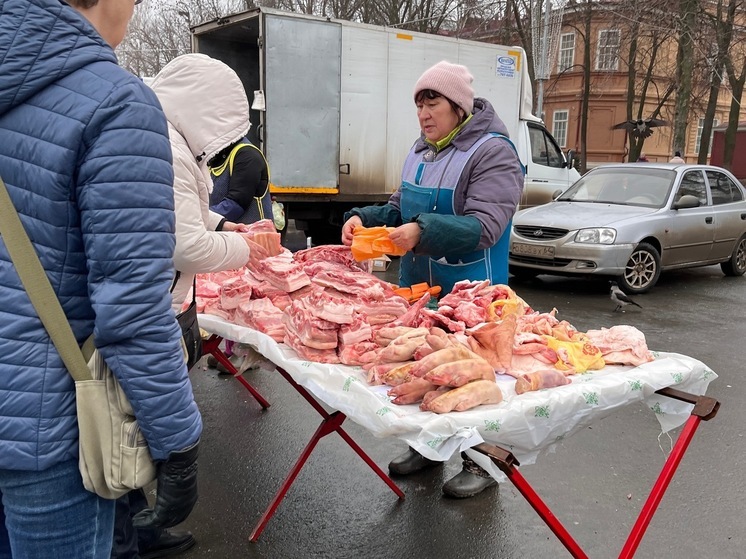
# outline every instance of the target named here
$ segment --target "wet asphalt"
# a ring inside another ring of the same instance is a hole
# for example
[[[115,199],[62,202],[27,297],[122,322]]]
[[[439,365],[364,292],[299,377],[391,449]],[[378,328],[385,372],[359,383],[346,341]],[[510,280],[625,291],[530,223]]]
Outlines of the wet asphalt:
[[[362,461],[335,432],[321,440],[256,544],[249,541],[250,533],[319,424],[321,417],[277,372],[262,370],[246,372],[246,378],[273,404],[264,412],[239,382],[200,363],[190,374],[204,422],[200,461],[200,501],[183,527],[193,532],[199,544],[180,556],[186,559],[209,558],[520,558],[558,558],[571,556],[509,481],[466,501],[442,497],[441,484],[461,470],[458,457],[431,471],[393,479],[407,496],[402,502]],[[558,310],[558,316],[582,330],[629,323],[644,332],[650,349],[687,354],[704,362],[720,376],[710,384],[708,394],[721,402],[720,412],[710,422],[702,422],[634,557],[746,558],[744,456],[746,326],[746,278],[725,278],[717,266],[665,273],[651,293],[634,297],[644,308],[614,313],[606,281],[543,276],[529,281],[510,280],[511,287],[534,308],[541,311]],[[641,404],[625,408],[558,444],[556,451],[519,470],[591,558],[617,558],[672,445],[649,410]],[[407,447],[397,439],[377,439],[349,420],[343,426],[381,468]],[[395,280],[397,262],[382,276]],[[296,236],[288,236],[288,245],[306,243]]]

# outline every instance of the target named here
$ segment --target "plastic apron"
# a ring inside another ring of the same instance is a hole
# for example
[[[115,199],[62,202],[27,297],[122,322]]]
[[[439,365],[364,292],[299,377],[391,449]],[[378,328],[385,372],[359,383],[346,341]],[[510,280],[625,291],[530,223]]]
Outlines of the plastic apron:
[[[454,215],[453,204],[454,191],[466,165],[476,150],[491,137],[502,137],[514,146],[507,137],[497,134],[488,134],[481,138],[466,152],[454,149],[444,158],[431,162],[424,162],[413,150],[406,159],[402,174],[400,206],[403,223],[409,223],[417,214],[432,213],[443,215]],[[416,255],[411,251],[402,256],[400,263],[400,284],[405,287],[425,281],[432,286],[438,285],[442,287],[442,294],[449,293],[456,282],[464,280],[477,281],[488,279],[493,284],[508,284],[508,260],[511,220],[507,225],[503,234],[496,244],[491,247],[465,254],[431,255]]]
[[[230,180],[233,170],[233,163],[236,153],[241,149],[245,147],[249,147],[257,150],[264,157],[260,149],[249,142],[247,138],[243,138],[242,142],[237,144],[231,152],[223,165],[215,169],[209,169],[213,180],[213,189],[210,195],[210,206],[214,206],[218,204],[227,196],[229,188]],[[273,219],[272,204],[271,197],[269,191],[269,182],[268,180],[267,188],[261,197],[254,197],[254,200],[236,222],[240,223],[249,224],[264,219]],[[269,168],[267,163],[268,173],[269,175]]]

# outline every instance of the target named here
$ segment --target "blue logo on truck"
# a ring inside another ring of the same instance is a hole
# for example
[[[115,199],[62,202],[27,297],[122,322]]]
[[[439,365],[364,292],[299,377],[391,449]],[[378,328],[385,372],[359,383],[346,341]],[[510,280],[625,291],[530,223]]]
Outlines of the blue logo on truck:
[[[515,56],[499,55],[496,58],[496,77],[514,78],[516,74],[516,60]]]

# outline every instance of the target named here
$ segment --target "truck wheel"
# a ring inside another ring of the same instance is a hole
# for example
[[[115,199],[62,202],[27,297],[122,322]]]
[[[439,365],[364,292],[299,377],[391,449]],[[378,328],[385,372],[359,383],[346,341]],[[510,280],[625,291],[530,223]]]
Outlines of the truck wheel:
[[[721,269],[724,274],[728,276],[742,276],[746,271],[746,234],[739,239],[729,260],[720,264]]]
[[[647,243],[640,243],[633,251],[629,258],[624,272],[618,279],[619,286],[626,294],[639,294],[647,292],[655,285],[659,278],[661,270],[660,256],[656,248]]]

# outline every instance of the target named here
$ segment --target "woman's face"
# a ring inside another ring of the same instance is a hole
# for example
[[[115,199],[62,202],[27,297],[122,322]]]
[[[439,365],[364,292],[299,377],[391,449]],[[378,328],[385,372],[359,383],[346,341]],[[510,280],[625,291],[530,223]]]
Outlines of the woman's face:
[[[432,142],[436,142],[444,138],[454,130],[458,125],[460,121],[460,116],[456,113],[447,99],[443,97],[437,97],[433,99],[424,98],[419,102],[416,103],[418,117],[421,130],[427,139]]]

